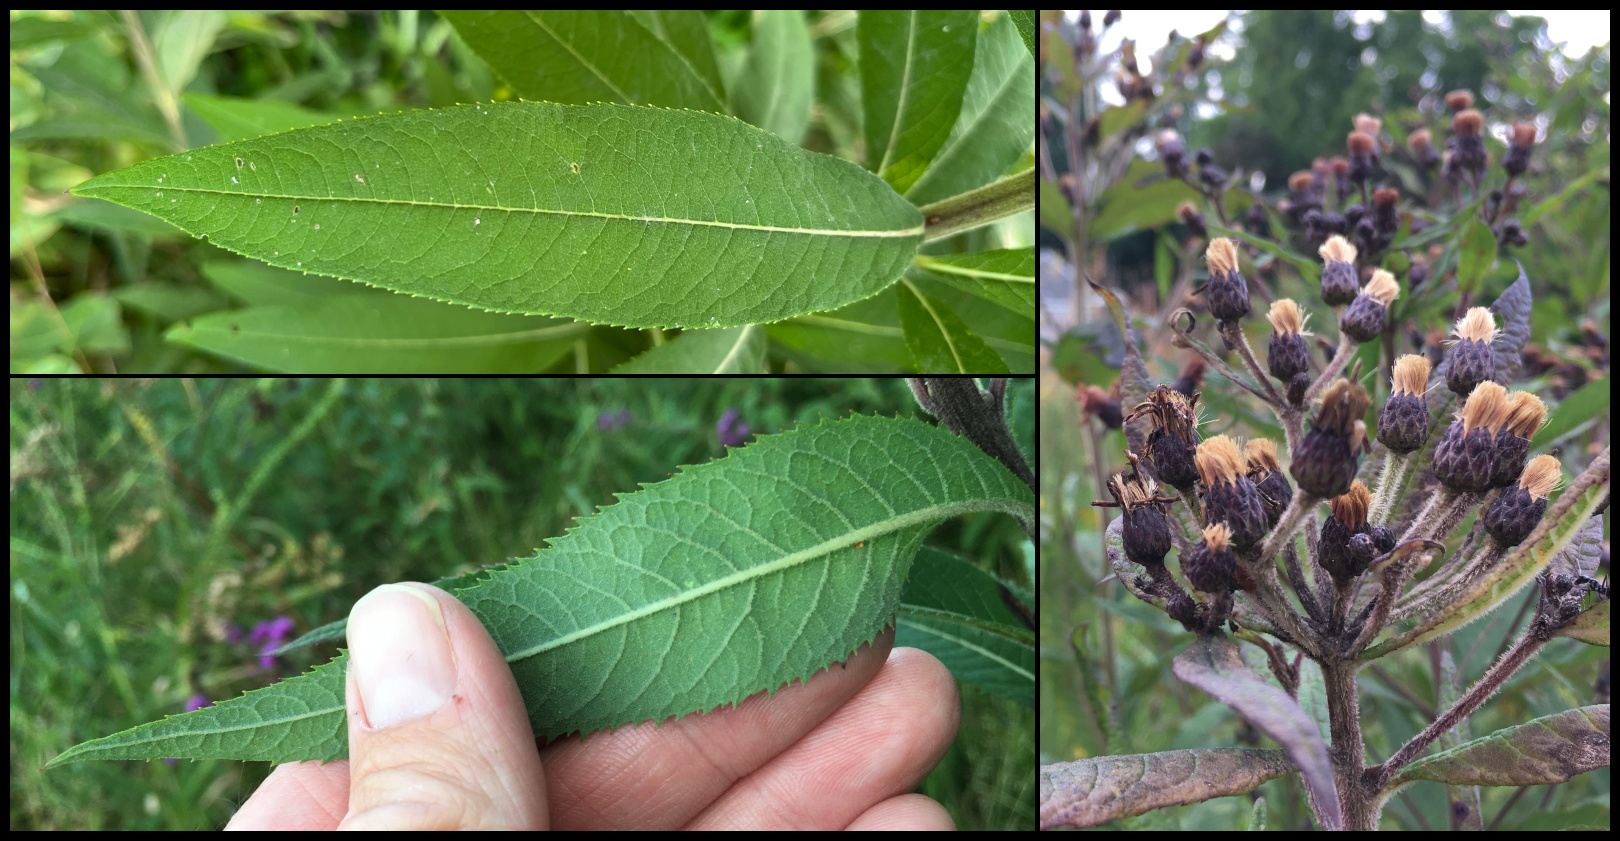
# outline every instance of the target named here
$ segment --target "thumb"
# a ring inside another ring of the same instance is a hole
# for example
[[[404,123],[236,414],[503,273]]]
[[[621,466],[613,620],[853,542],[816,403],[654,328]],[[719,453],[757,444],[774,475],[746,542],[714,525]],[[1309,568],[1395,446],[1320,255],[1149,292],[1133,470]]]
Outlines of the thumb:
[[[544,828],[547,821],[545,786],[536,745],[518,688],[498,648],[470,610],[449,594],[422,583],[382,585],[366,595],[352,609],[348,626],[347,709],[351,775],[348,811],[339,828],[361,830]]]

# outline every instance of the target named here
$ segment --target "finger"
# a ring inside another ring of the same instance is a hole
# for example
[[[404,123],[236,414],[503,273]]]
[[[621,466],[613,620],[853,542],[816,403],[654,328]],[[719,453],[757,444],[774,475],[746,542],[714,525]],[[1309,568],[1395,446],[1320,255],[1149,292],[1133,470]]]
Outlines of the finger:
[[[914,828],[938,828],[939,813],[908,800],[872,811],[884,802],[912,791],[938,762],[954,740],[961,713],[956,684],[949,670],[935,657],[918,649],[894,648],[884,666],[865,687],[823,722],[765,765],[737,782],[688,828],[817,829],[850,829],[858,822],[916,821]]]
[[[690,822],[740,780],[766,764],[812,730],[867,684],[883,665],[894,639],[889,629],[849,658],[846,669],[835,665],[816,673],[806,683],[794,682],[771,693],[759,692],[736,705],[654,724],[645,723],[590,735],[565,737],[543,748],[554,828],[676,829]]]
[[[349,811],[340,828],[361,830],[543,828],[546,823],[544,781],[531,729],[518,688],[501,654],[478,620],[455,598],[426,584],[379,586],[353,607],[347,631],[351,648],[347,678],[350,760]]]

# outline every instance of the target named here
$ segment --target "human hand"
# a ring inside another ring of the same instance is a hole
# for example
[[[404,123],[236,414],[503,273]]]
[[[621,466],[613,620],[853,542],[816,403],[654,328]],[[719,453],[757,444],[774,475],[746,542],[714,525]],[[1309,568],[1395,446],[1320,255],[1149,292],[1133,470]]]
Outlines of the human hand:
[[[911,792],[953,741],[960,714],[954,678],[936,658],[915,649],[894,649],[891,629],[850,657],[846,669],[828,669],[770,695],[762,692],[737,705],[652,726],[647,723],[537,747],[515,679],[481,622],[453,596],[423,583],[379,586],[354,606],[347,629],[351,651],[347,687],[350,759],[322,765],[312,762],[279,765],[232,819],[228,829],[569,829],[790,828],[815,829],[952,828],[951,818],[937,802]]]

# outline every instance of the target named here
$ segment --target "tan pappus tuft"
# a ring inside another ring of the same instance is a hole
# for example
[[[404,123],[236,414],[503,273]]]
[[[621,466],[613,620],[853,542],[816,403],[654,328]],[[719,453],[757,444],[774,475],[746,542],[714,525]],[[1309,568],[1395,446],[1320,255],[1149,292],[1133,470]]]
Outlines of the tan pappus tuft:
[[[1216,551],[1226,549],[1231,538],[1231,530],[1225,523],[1217,522],[1206,527],[1202,532],[1204,540],[1209,549]]]
[[[1226,238],[1217,238],[1212,240],[1206,250],[1206,260],[1212,272],[1219,272],[1223,274],[1229,274],[1238,270],[1238,258],[1236,246],[1233,240]]]
[[[1291,299],[1283,298],[1273,302],[1267,316],[1275,331],[1282,334],[1295,333],[1303,335],[1312,335],[1305,330],[1305,324],[1309,317],[1309,313],[1303,312],[1295,301]]]
[[[1353,531],[1358,530],[1366,523],[1372,495],[1363,483],[1356,479],[1347,492],[1330,500],[1330,507],[1338,520]]]
[[[1469,108],[1459,112],[1454,116],[1452,125],[1454,133],[1463,138],[1475,138],[1479,137],[1483,128],[1484,120],[1483,115],[1477,110]]]
[[[1431,361],[1423,355],[1409,354],[1399,357],[1394,364],[1392,393],[1407,393],[1420,395],[1426,392],[1431,368]]]
[[[1319,253],[1325,262],[1354,263],[1358,253],[1356,247],[1341,235],[1335,234],[1328,239],[1319,249]]]
[[[1494,433],[1500,429],[1507,416],[1508,406],[1506,389],[1493,381],[1479,383],[1470,394],[1463,408],[1458,416],[1462,423],[1465,434],[1475,429],[1484,428]]]
[[[1353,124],[1356,131],[1375,137],[1381,133],[1382,120],[1374,116],[1363,113],[1359,113],[1353,119]]]
[[[1386,307],[1398,297],[1399,291],[1399,286],[1393,275],[1384,269],[1377,269],[1373,273],[1371,278],[1362,291],[1364,295],[1374,298]]]
[[[1245,462],[1235,442],[1225,435],[1217,435],[1199,444],[1194,460],[1201,480],[1207,488],[1219,483],[1230,484],[1236,476],[1244,474]]]
[[[1482,341],[1488,344],[1495,339],[1499,331],[1496,326],[1493,313],[1485,307],[1472,307],[1454,326],[1452,334],[1458,340]]]
[[[1372,136],[1355,130],[1347,135],[1347,147],[1352,154],[1359,155],[1371,155],[1376,147],[1376,142]]]
[[[1276,456],[1275,444],[1267,438],[1256,438],[1246,442],[1244,450],[1245,461],[1250,469],[1257,467],[1262,468],[1269,472],[1276,472],[1280,470],[1280,466]]]
[[[1532,498],[1548,498],[1561,482],[1561,465],[1556,457],[1549,455],[1540,455],[1530,461],[1525,468],[1519,480],[1519,484]]]
[[[1540,428],[1546,417],[1546,406],[1542,400],[1530,392],[1516,391],[1507,396],[1507,408],[1505,424],[1514,434],[1524,438],[1530,438]]]
[[[1316,425],[1348,437],[1354,433],[1356,422],[1361,421],[1372,401],[1364,388],[1357,383],[1341,378],[1334,381],[1324,393],[1320,410],[1316,418]]]
[[[1522,146],[1531,146],[1535,142],[1537,135],[1537,128],[1533,122],[1522,122],[1516,121],[1510,129],[1511,144]]]

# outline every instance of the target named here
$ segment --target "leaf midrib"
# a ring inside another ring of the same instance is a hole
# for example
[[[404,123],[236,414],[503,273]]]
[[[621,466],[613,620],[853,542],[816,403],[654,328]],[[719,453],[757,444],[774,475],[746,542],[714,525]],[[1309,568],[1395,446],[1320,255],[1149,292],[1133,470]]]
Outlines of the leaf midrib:
[[[301,201],[340,202],[374,205],[399,205],[415,207],[580,217],[637,222],[678,224],[731,229],[841,237],[903,238],[923,233],[926,226],[920,225],[909,228],[889,230],[858,230],[786,227],[679,218],[539,208],[530,208],[352,196],[325,196],[243,192],[189,187],[163,187],[165,191],[234,197],[270,198]],[[146,189],[135,184],[109,185],[104,187],[118,186],[129,189]],[[94,191],[83,194],[94,196]]]
[[[536,645],[506,654],[507,662],[516,662],[684,604],[725,589],[778,573],[848,547],[853,543],[871,539],[914,525],[940,521],[956,514],[983,510],[983,502],[941,504],[915,510],[863,528],[847,532],[797,552],[790,553],[769,562],[740,570],[705,584]]]

